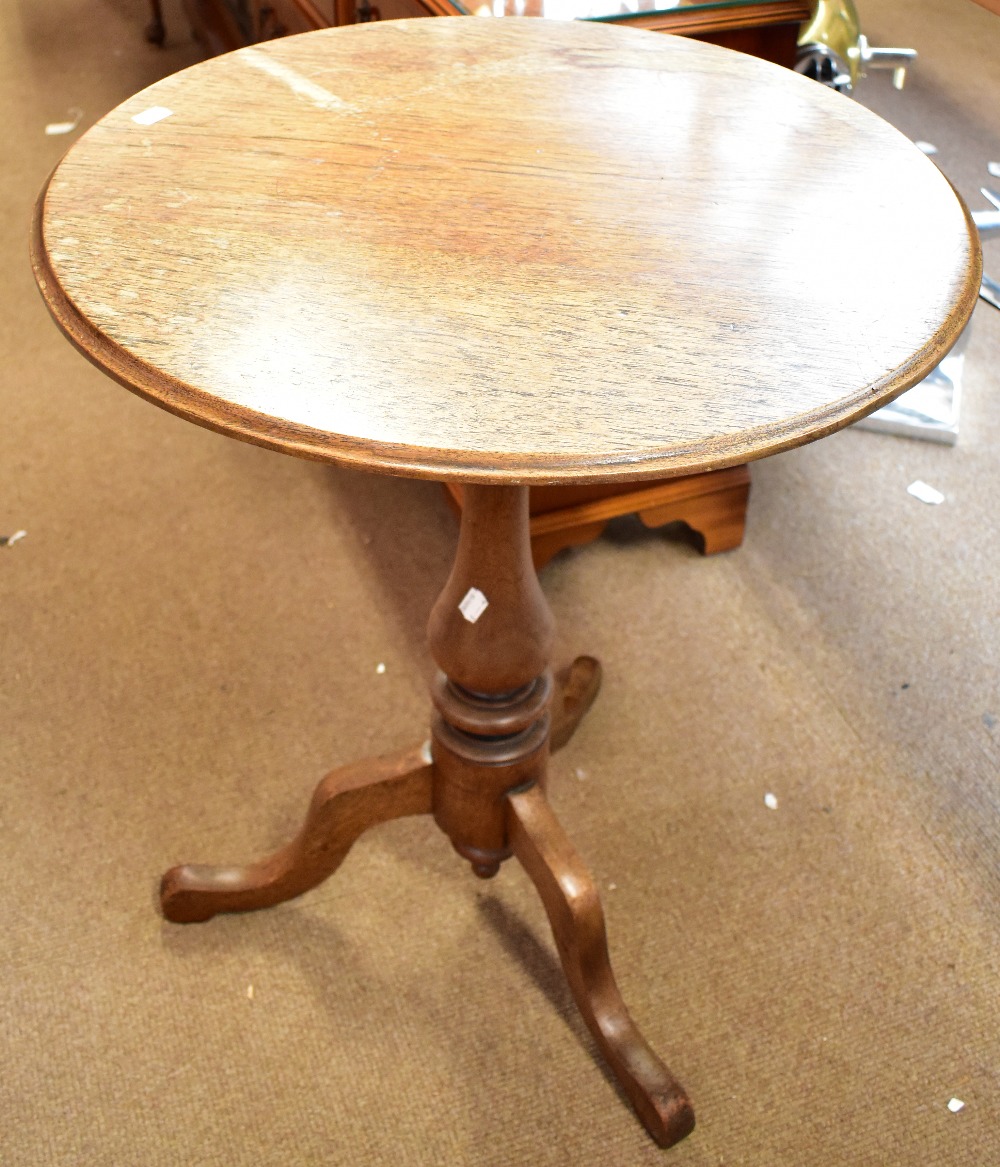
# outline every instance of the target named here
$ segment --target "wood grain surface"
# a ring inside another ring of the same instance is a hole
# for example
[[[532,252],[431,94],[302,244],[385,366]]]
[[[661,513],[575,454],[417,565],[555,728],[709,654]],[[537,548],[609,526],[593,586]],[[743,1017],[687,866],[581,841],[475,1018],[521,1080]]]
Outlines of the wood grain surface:
[[[290,453],[416,476],[512,483],[643,479],[732,465],[822,436],[868,412],[926,375],[955,340],[975,304],[980,272],[979,246],[964,206],[932,162],[885,122],[826,88],[768,63],[684,39],[598,23],[515,20],[399,20],[310,33],[218,57],[161,81],[106,116],[71,148],[39,201],[32,255],[42,292],[59,325],[90,358],[134,391],[200,424]],[[172,112],[150,126],[132,120],[154,106]]]

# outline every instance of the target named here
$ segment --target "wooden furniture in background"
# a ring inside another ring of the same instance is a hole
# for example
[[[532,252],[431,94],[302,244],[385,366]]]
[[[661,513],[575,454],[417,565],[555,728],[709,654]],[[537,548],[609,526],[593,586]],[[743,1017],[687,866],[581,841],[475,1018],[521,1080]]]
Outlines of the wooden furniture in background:
[[[749,468],[743,465],[720,470],[662,480],[648,487],[629,483],[531,487],[529,508],[532,555],[535,567],[539,569],[561,550],[589,543],[599,537],[611,519],[635,513],[646,527],[653,528],[680,521],[700,535],[702,552],[707,555],[735,548],[742,543],[750,484]],[[460,515],[464,489],[459,483],[446,483],[447,498]]]
[[[162,880],[163,912],[177,922],[260,908],[304,892],[331,873],[364,829],[400,815],[430,814],[478,875],[488,877],[512,854],[523,864],[544,903],[571,991],[605,1058],[653,1138],[667,1146],[692,1129],[691,1103],[628,1016],[610,970],[599,894],[545,799],[548,753],[565,743],[598,690],[599,665],[586,656],[554,676],[549,665],[554,625],[530,557],[529,485],[631,483],[727,468],[823,436],[859,418],[922,378],[952,346],[976,303],[981,271],[977,235],[961,203],[932,161],[870,112],[791,72],[691,41],[588,22],[421,20],[377,23],[282,40],[216,58],[161,81],[116,109],[75,142],[40,198],[31,248],[37,281],[55,320],[85,355],[138,394],[198,424],[284,452],[390,473],[461,483],[466,491],[454,568],[429,619],[429,646],[438,666],[430,740],[390,756],[337,768],[319,786],[299,837],[270,858],[243,867],[176,866]],[[804,259],[832,234],[843,268],[867,274],[841,299]],[[681,1010],[683,984],[663,993]]]
[[[752,0],[710,3],[689,2],[674,6],[658,8],[655,0],[649,0],[648,8],[643,4],[644,11],[622,13],[620,0],[593,0],[592,11],[587,18],[611,21],[645,29],[682,35],[752,55],[790,68],[794,67],[800,25],[812,14],[814,0]],[[542,0],[540,15],[549,15]],[[517,0],[507,0],[512,8]]]
[[[267,39],[357,22],[429,16],[477,15],[487,11],[496,16],[535,16],[565,19],[569,10],[576,19],[602,20],[688,36],[793,67],[800,24],[811,16],[813,0],[690,0],[660,8],[654,0],[641,0],[642,10],[622,12],[622,0],[578,0],[571,9],[555,0],[504,0],[503,6],[472,0],[182,0],[190,26],[208,54],[213,55]],[[153,16],[147,28],[148,39],[162,44],[164,32],[160,0],[150,0]]]

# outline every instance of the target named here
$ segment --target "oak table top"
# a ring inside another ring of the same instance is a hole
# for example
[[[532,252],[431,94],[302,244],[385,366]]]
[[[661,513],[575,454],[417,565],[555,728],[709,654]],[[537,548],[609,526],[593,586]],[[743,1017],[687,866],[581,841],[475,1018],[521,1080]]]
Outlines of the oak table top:
[[[840,95],[769,63],[680,38],[588,22],[395,20],[285,38],[200,63],[135,95],[83,135],[55,171],[40,206],[33,251],[42,292],[62,328],[93,360],[130,388],[189,419],[272,448],[406,475],[486,482],[633,480],[716,468],[759,457],[833,431],[922,379],[953,343],[976,300],[979,245],[965,209],[936,166],[888,124]],[[148,110],[171,111],[149,125]]]

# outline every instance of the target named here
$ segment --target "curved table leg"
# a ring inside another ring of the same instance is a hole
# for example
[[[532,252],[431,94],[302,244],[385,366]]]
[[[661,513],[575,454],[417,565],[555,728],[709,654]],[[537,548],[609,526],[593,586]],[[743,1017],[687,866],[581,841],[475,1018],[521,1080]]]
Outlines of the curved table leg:
[[[551,710],[550,751],[554,752],[568,743],[580,722],[594,702],[600,688],[602,672],[600,663],[591,656],[579,656],[569,665],[558,671],[554,677],[555,687]]]
[[[303,826],[294,840],[267,858],[246,866],[218,867],[194,865],[177,866],[166,873],[161,884],[161,904],[165,918],[181,923],[206,921],[220,912],[242,912],[268,907],[297,896],[319,884],[336,870],[357,838],[370,827],[392,819],[431,812],[432,770],[427,744],[335,769],[318,784]]]
[[[566,977],[582,1015],[617,1078],[650,1135],[665,1148],[684,1138],[694,1128],[694,1113],[685,1091],[644,1040],[628,1013],[615,982],[608,955],[603,912],[593,881],[567,838],[540,789],[536,786],[508,795],[511,845],[538,890],[550,921]]]

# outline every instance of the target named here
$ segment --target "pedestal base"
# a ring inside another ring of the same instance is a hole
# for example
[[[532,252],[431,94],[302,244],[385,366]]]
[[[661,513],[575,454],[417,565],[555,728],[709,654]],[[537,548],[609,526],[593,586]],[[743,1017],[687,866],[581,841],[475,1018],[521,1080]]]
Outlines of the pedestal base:
[[[363,831],[394,818],[429,813],[480,878],[495,875],[503,861],[516,855],[536,886],[549,918],[567,980],[584,1020],[648,1132],[662,1146],[670,1146],[692,1130],[695,1116],[685,1092],[645,1041],[626,1010],[610,966],[602,907],[596,888],[545,799],[548,755],[568,741],[598,693],[601,671],[597,660],[582,656],[553,677],[548,667],[554,625],[531,561],[528,531],[528,496],[526,487],[477,486],[466,489],[458,549],[451,575],[430,617],[429,636],[432,652],[441,670],[430,691],[436,710],[428,743],[334,770],[319,784],[298,837],[271,856],[246,866],[216,867],[190,865],[173,868],[163,878],[161,889],[163,915],[179,924],[204,921],[217,914],[265,908],[301,894],[332,875]]]
[[[551,925],[562,966],[580,1013],[647,1131],[660,1146],[670,1147],[694,1129],[694,1112],[684,1090],[646,1042],[625,1008],[610,964],[602,905],[594,882],[557,820],[538,781],[505,792],[502,798],[506,843],[535,884]],[[266,908],[295,897],[316,886],[336,871],[357,838],[367,829],[394,818],[434,813],[435,765],[429,741],[400,751],[333,770],[318,785],[301,831],[291,843],[269,857],[245,866],[180,865],[167,872],[160,885],[163,916],[176,923],[204,922],[218,914]],[[550,748],[565,746],[595,698],[600,685],[600,665],[591,657],[581,657],[556,677]],[[495,874],[499,861],[485,871],[472,862],[478,875]]]

